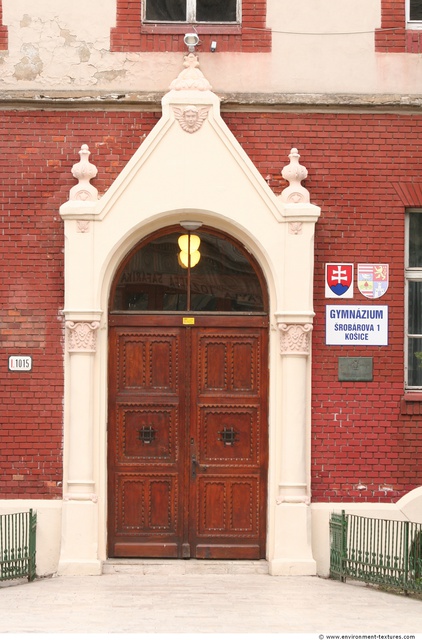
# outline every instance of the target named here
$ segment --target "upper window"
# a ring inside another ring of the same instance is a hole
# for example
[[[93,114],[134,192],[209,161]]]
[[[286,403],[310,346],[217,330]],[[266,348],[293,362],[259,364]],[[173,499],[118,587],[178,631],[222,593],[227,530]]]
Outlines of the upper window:
[[[413,211],[408,214],[406,224],[407,247],[406,258],[406,328],[406,387],[422,389],[422,211]]]
[[[144,21],[149,22],[164,22],[209,23],[234,23],[240,21],[240,0],[145,0],[144,7]]]
[[[422,22],[422,0],[408,0],[407,5],[407,21],[413,25],[413,23]]]

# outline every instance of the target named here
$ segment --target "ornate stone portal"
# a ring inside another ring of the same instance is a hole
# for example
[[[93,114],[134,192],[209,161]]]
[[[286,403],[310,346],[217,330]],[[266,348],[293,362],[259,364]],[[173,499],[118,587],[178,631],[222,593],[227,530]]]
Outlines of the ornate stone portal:
[[[309,202],[309,193],[301,184],[308,172],[299,163],[298,150],[292,149],[282,175],[289,184],[280,196],[275,195],[221,118],[218,99],[200,70],[197,57],[190,53],[185,59],[184,68],[162,100],[163,116],[108,191],[100,199],[91,182],[98,170],[89,161],[89,149],[85,144],[80,151],[80,162],[73,167],[73,174],[78,181],[60,212],[65,224],[65,317],[67,330],[65,364],[64,491],[61,554],[58,571],[64,574],[92,574],[101,572],[101,564],[107,557],[106,523],[107,519],[107,312],[110,287],[119,265],[129,250],[148,234],[183,221],[197,221],[238,238],[257,259],[266,278],[270,301],[270,341],[268,513],[267,554],[271,574],[312,574],[316,572],[310,542],[310,360],[313,313],[313,290],[314,228],[321,210]]]

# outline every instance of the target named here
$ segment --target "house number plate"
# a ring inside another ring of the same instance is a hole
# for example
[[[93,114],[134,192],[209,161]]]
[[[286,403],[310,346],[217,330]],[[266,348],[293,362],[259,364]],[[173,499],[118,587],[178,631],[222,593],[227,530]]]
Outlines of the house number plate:
[[[14,355],[9,357],[8,363],[9,371],[32,371],[32,357],[25,355]]]

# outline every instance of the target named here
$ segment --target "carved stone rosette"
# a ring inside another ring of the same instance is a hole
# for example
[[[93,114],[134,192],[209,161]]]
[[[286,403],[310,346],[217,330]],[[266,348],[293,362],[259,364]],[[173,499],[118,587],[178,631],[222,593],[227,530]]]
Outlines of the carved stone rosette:
[[[280,333],[280,351],[282,355],[310,356],[311,336],[313,325],[309,323],[305,324],[290,324],[280,323],[278,326]]]
[[[96,321],[90,322],[86,322],[80,321],[76,322],[72,321],[67,321],[66,326],[68,333],[68,353],[79,352],[96,353],[96,340],[97,330],[100,323]]]
[[[289,222],[288,226],[289,234],[294,235],[298,235],[302,234],[303,228],[303,223],[301,222]]]

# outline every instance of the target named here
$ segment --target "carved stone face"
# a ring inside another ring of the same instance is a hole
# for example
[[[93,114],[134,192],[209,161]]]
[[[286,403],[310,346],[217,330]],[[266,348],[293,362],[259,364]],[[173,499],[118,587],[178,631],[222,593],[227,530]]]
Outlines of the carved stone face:
[[[182,109],[178,107],[174,106],[173,109],[175,116],[183,130],[188,133],[193,133],[199,130],[207,116],[209,110],[209,106],[198,107],[195,105],[187,105]]]
[[[196,127],[198,120],[198,110],[191,107],[185,109],[183,115],[184,119],[187,129],[193,129]]]

